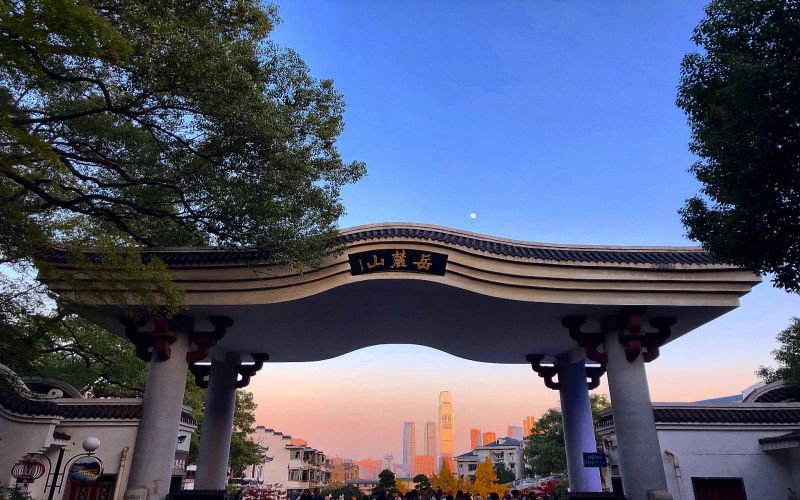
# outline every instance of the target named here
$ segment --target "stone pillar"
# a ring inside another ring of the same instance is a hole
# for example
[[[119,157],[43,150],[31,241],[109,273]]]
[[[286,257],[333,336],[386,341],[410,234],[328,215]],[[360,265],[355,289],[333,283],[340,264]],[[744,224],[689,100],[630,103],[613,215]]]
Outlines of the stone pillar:
[[[595,468],[588,468],[583,466],[583,452],[597,452],[593,421],[589,396],[585,362],[581,360],[575,363],[571,362],[568,355],[560,355],[557,359],[558,379],[569,480],[570,492],[602,492],[599,470]]]
[[[162,359],[162,355],[153,352],[149,366],[138,431],[136,437],[127,489],[125,497],[132,499],[162,500],[168,494],[175,457],[187,372],[186,354],[189,347],[189,334],[184,331],[174,332],[175,340],[169,345],[167,359]]]
[[[656,430],[644,364],[643,355],[637,355],[631,362],[627,359],[624,345],[619,340],[619,330],[606,333],[604,344],[608,359],[606,367],[614,420],[614,427],[619,447],[620,466],[625,494],[629,500],[647,500],[649,490],[661,490],[666,494],[667,486],[663,462]]]
[[[221,360],[213,359],[211,365],[202,426],[198,457],[195,488],[199,490],[220,490],[225,489],[227,478],[227,472],[234,414],[236,395],[237,368],[239,364],[240,356],[234,353],[226,353]]]

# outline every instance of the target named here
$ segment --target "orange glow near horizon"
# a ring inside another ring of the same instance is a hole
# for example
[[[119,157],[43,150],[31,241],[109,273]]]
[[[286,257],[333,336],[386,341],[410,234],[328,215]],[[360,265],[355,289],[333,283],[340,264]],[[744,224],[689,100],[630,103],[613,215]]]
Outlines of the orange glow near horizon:
[[[404,421],[415,421],[420,429],[425,422],[438,420],[438,397],[441,390],[449,390],[452,394],[456,426],[455,435],[456,455],[470,450],[470,428],[491,429],[506,429],[508,425],[518,425],[529,416],[538,417],[549,408],[559,408],[558,391],[547,390],[528,365],[502,365],[468,361],[428,348],[416,346],[385,345],[360,350],[334,359],[311,363],[268,363],[249,386],[259,407],[256,412],[257,424],[306,439],[310,445],[326,453],[354,459],[382,458],[387,452],[402,458],[402,429]],[[646,366],[653,401],[692,401],[734,394],[758,381],[753,373],[759,365],[754,359],[748,366],[740,360],[708,359],[689,361],[665,348],[660,359]],[[608,394],[605,378],[595,393]],[[417,449],[423,450],[422,433],[417,434]]]

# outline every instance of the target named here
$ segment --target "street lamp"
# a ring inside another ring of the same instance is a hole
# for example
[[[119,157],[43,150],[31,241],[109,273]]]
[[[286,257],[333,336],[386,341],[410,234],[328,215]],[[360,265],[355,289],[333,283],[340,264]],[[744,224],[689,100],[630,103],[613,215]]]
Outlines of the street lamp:
[[[43,463],[33,457],[42,457],[47,461],[49,470],[48,479],[50,479],[48,500],[52,500],[56,490],[61,491],[64,480],[64,476],[68,475],[72,480],[81,484],[90,484],[99,478],[103,470],[103,462],[92,453],[100,447],[100,440],[96,437],[91,436],[84,439],[82,446],[86,453],[81,453],[70,458],[62,469],[62,464],[64,453],[64,448],[60,447],[54,468],[50,459],[44,454],[36,452],[28,453],[12,467],[12,476],[20,483],[28,485],[43,475],[46,469]],[[49,487],[45,484],[45,489]]]

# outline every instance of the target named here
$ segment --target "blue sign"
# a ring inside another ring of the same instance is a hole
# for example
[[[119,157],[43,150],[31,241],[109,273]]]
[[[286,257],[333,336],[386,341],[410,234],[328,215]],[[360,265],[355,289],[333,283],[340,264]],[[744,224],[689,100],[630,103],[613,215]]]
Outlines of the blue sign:
[[[608,467],[607,458],[605,453],[597,452],[594,453],[590,452],[583,452],[583,461],[584,467]]]

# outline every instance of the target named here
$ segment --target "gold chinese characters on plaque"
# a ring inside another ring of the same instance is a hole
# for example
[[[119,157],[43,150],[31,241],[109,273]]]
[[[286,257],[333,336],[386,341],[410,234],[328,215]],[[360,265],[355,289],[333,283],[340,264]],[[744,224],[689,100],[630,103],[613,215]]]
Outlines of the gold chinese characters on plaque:
[[[446,273],[447,255],[439,253],[414,249],[383,249],[374,251],[354,253],[348,255],[352,275],[359,275],[380,272],[412,272],[442,276]]]

